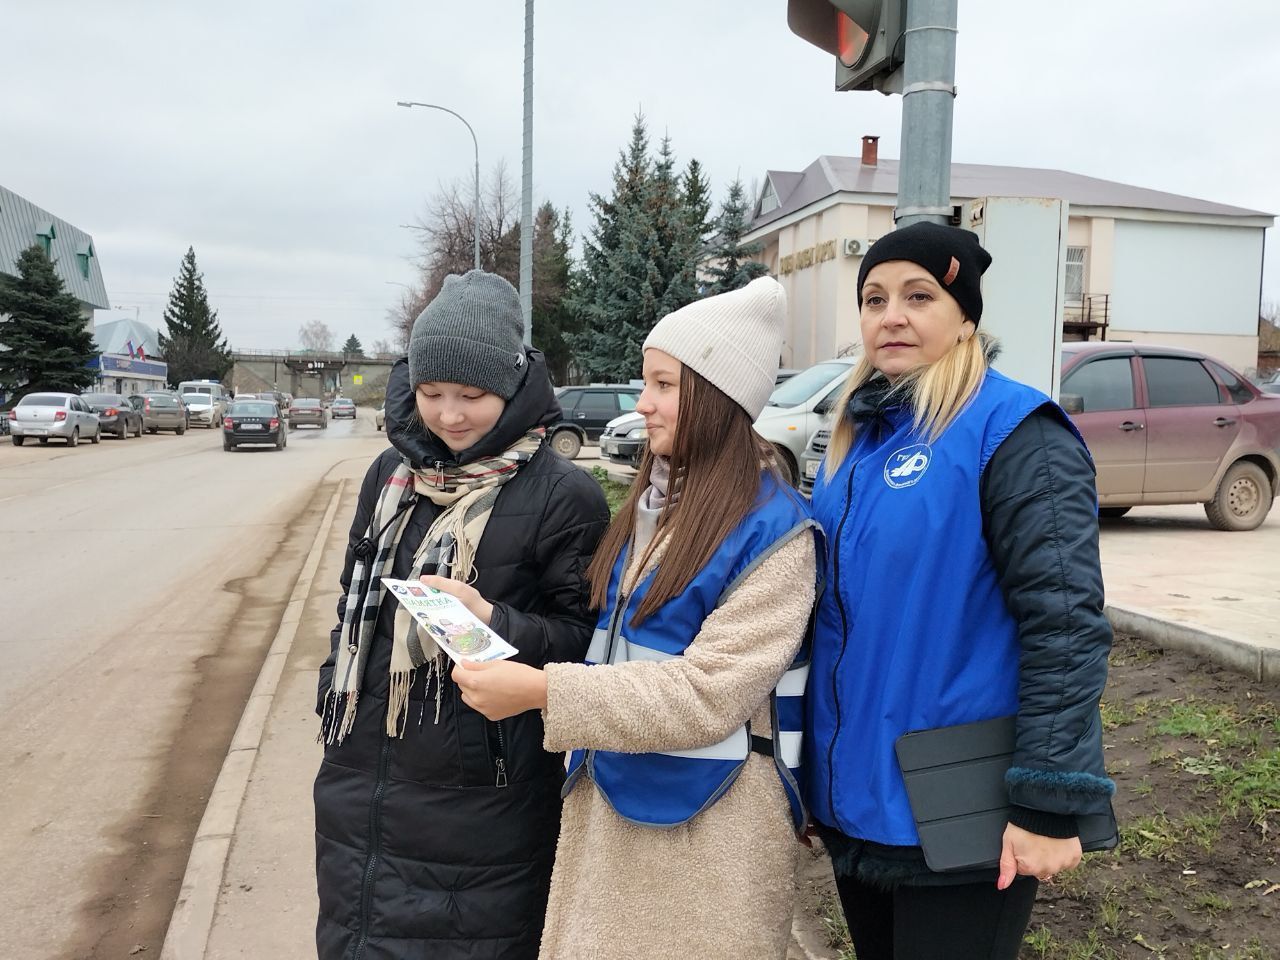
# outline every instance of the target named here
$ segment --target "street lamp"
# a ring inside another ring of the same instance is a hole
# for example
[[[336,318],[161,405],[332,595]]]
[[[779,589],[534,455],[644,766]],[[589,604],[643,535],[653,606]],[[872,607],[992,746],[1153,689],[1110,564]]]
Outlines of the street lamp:
[[[474,196],[473,215],[474,237],[474,266],[475,270],[480,270],[480,179],[478,157],[478,143],[473,129],[466,119],[455,111],[446,107],[429,103],[405,101],[397,101],[397,106],[409,108],[418,107],[439,110],[450,114],[456,117],[464,123],[471,135],[475,154],[474,177]]]

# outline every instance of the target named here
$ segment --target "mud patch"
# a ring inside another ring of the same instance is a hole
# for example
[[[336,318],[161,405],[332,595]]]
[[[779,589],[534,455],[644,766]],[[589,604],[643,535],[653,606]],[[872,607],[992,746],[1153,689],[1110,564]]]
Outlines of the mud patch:
[[[130,956],[158,958],[181,884],[195,832],[243,711],[336,483],[325,483],[307,501],[307,506],[287,523],[284,537],[254,575],[223,587],[242,597],[215,653],[197,660],[190,698],[167,746],[161,747],[164,758],[140,806],[111,833],[125,852],[92,865],[96,895],[87,902],[64,955],[72,960],[113,960]]]

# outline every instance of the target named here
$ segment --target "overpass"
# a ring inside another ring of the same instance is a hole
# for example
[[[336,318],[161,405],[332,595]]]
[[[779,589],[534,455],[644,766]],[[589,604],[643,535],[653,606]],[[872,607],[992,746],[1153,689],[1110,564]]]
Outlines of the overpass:
[[[255,393],[277,390],[296,396],[318,396],[340,393],[362,403],[382,399],[390,370],[398,355],[365,356],[332,352],[275,350],[233,350],[230,383],[235,392]]]

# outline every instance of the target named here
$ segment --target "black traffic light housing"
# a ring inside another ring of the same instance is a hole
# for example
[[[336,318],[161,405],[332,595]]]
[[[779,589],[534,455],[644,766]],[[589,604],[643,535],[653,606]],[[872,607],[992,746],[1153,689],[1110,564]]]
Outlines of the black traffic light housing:
[[[792,32],[836,58],[835,90],[839,91],[878,90],[885,92],[887,79],[903,62],[903,36],[906,0],[788,0],[788,25]]]

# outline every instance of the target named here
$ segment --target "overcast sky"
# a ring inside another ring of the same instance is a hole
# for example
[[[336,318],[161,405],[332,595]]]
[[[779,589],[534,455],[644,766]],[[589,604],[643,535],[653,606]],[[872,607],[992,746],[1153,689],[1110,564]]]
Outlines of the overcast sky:
[[[235,348],[296,347],[299,325],[318,317],[342,340],[353,331],[366,345],[389,336],[387,310],[414,276],[411,222],[440,183],[471,176],[472,145],[464,126],[444,113],[396,108],[397,99],[436,101],[464,114],[476,130],[483,170],[504,159],[518,188],[521,156],[523,3],[386,0],[375,4],[287,0],[193,4],[142,0],[6,3],[0,75],[0,184],[92,234],[112,304],[156,327],[182,255],[192,244],[224,330]],[[960,0],[953,161],[1058,169],[1280,214],[1280,128],[1275,107],[1280,101],[1280,13],[1273,4],[1250,0],[1086,0],[1048,5],[1018,0]],[[748,183],[768,169],[802,169],[821,154],[857,155],[861,134],[881,134],[881,156],[898,157],[901,99],[873,93],[834,94],[832,60],[787,31],[784,1],[652,0],[643,4],[539,0],[535,33],[534,199],[572,208],[578,229],[588,227],[587,192],[608,190],[611,168],[639,109],[656,136],[668,131],[681,164],[696,156],[709,171],[717,200],[738,173]],[[1271,241],[1263,297],[1280,301],[1280,257]]]

